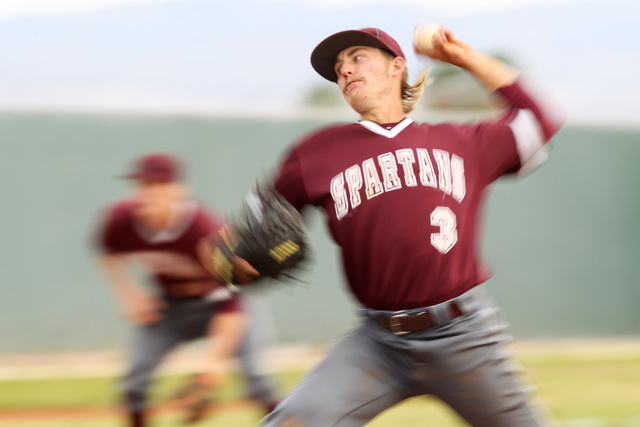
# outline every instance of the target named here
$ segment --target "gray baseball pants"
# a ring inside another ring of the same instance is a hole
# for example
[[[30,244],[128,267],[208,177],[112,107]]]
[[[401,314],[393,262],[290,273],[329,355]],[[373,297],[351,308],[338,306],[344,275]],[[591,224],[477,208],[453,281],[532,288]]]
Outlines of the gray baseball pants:
[[[155,323],[138,327],[135,332],[130,361],[130,366],[123,380],[127,409],[131,412],[142,412],[147,404],[147,393],[150,386],[153,374],[162,360],[171,350],[184,343],[206,337],[210,320],[215,313],[215,304],[203,299],[166,299],[167,306],[162,319]],[[236,354],[243,374],[246,378],[248,388],[247,397],[256,399],[266,408],[272,407],[277,401],[277,395],[269,379],[261,373],[255,359],[255,347],[256,337],[252,336],[253,329],[250,324]]]
[[[507,339],[506,324],[498,315],[497,309],[481,284],[455,300],[463,313],[460,317],[452,319],[446,303],[428,308],[437,325],[421,331],[398,335],[380,327],[375,317],[395,314],[391,312],[363,310],[364,320],[362,324],[335,344],[324,358],[291,392],[265,420],[265,427],[352,427],[364,425],[381,412],[408,398],[421,395],[431,395],[439,398],[461,416],[469,425],[488,427],[526,427],[547,425],[540,412],[529,399],[529,392],[524,389],[503,348]],[[431,425],[426,418],[420,425]],[[411,313],[424,310],[406,310]]]

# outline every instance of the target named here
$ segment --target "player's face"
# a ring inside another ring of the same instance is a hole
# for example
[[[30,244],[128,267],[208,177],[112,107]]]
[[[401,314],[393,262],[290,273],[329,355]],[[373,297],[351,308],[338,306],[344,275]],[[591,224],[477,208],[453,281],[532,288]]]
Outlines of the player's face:
[[[182,196],[181,188],[178,183],[147,180],[140,180],[134,188],[133,198],[136,203],[133,212],[136,217],[141,220],[150,228],[161,228],[166,224],[170,217],[173,204],[179,200]]]
[[[389,95],[393,95],[395,86],[393,60],[381,50],[373,47],[363,46],[353,46],[341,51],[336,58],[335,69],[337,77],[337,83],[345,99],[355,111],[361,114],[369,108],[374,108],[382,102],[387,102]]]

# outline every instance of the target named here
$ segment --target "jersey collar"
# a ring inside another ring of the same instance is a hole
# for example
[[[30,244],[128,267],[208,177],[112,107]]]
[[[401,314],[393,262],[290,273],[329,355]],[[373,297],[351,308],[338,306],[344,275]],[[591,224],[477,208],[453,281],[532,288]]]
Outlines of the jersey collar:
[[[378,124],[372,121],[363,121],[357,122],[361,125],[370,131],[379,135],[389,138],[393,138],[401,132],[408,126],[413,122],[410,118],[406,118],[390,129],[386,129]]]

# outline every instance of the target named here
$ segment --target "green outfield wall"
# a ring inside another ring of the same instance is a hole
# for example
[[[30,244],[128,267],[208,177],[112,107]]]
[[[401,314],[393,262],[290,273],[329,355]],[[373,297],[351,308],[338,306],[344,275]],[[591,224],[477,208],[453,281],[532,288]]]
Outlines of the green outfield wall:
[[[92,237],[102,206],[128,194],[127,182],[117,178],[138,154],[166,150],[184,157],[195,196],[223,213],[233,212],[256,181],[272,172],[285,147],[307,132],[328,122],[319,120],[253,120],[166,116],[0,114],[1,225],[0,316],[0,352],[105,349],[118,347],[128,339],[127,328],[110,293],[95,267]],[[487,284],[508,319],[515,337],[590,337],[640,335],[640,136],[637,130],[566,127],[552,141],[553,151],[547,163],[533,174],[520,180],[506,179],[495,184],[486,209],[484,251],[496,274]],[[334,339],[356,322],[356,305],[344,288],[336,249],[329,239],[322,214],[310,211],[308,218],[315,254],[301,285],[282,285],[268,292],[258,290],[250,296],[262,328],[278,343],[326,342]]]

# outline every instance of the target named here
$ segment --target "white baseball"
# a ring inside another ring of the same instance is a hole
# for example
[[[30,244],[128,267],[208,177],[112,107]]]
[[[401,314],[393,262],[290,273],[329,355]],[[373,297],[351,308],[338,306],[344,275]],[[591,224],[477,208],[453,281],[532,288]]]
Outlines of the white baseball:
[[[414,46],[415,50],[419,53],[426,54],[433,51],[434,47],[433,40],[435,35],[443,32],[442,26],[436,23],[423,23],[416,26],[414,33]]]

